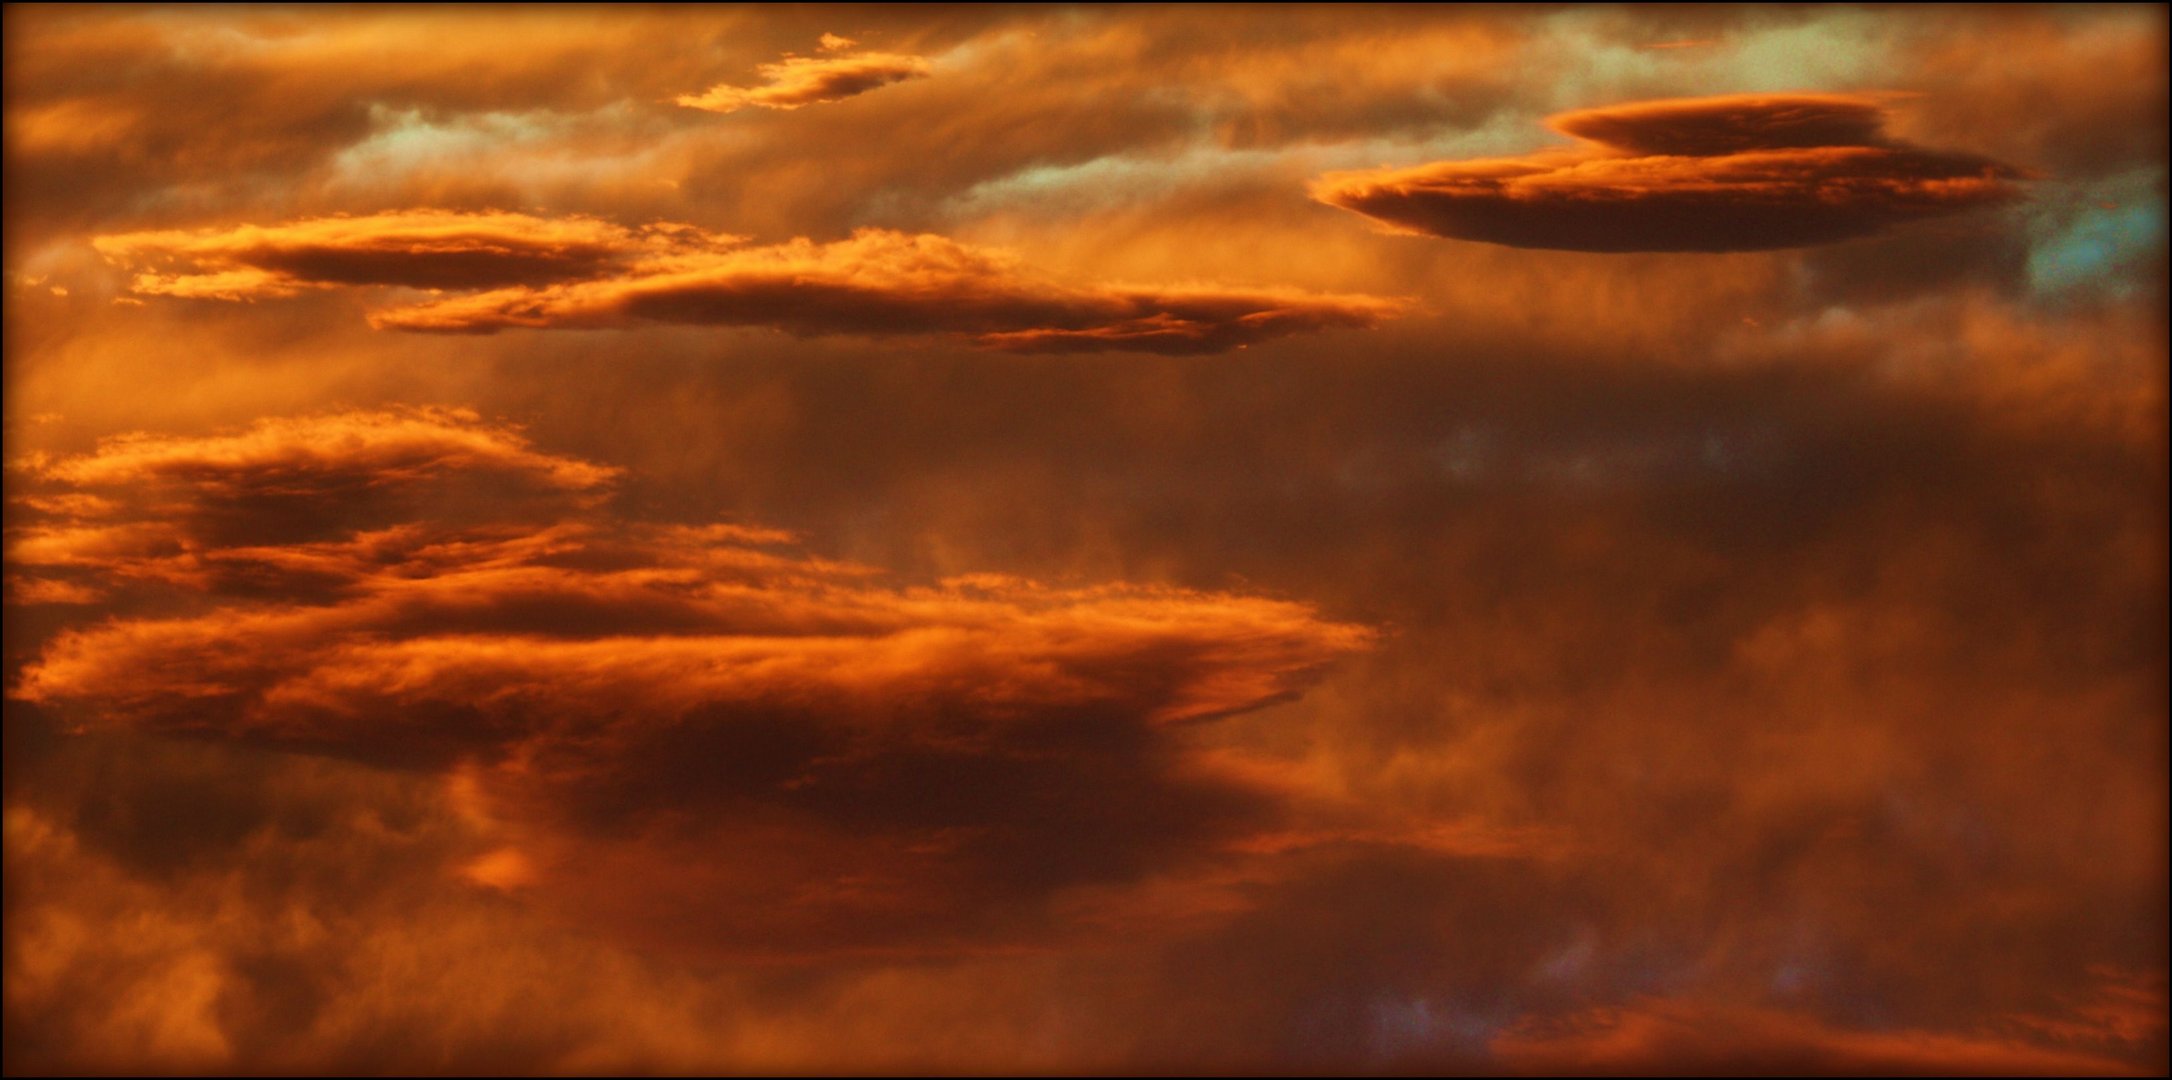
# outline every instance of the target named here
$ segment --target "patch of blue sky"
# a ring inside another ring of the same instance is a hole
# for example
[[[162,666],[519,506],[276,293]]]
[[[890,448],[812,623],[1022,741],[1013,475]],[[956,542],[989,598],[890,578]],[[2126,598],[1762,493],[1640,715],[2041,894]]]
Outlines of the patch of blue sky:
[[[2152,170],[2076,187],[2060,198],[2040,199],[2029,225],[2031,243],[2026,270],[2031,290],[2041,298],[2057,300],[2088,293],[2118,299],[2132,296],[2141,285],[2139,273],[2152,257],[2162,257],[2167,245],[2167,216],[2162,174]]]

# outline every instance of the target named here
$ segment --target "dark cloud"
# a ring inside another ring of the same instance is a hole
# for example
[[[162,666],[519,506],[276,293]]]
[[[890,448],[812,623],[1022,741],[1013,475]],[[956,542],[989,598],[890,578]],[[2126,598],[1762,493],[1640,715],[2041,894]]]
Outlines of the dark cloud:
[[[805,241],[678,260],[635,276],[534,290],[505,290],[387,310],[371,316],[374,326],[404,330],[474,333],[510,328],[596,328],[653,322],[764,326],[797,333],[922,334],[964,335],[981,347],[1010,352],[1136,351],[1169,354],[1215,353],[1283,336],[1341,328],[1368,328],[1400,312],[1402,304],[1384,298],[1200,285],[1187,287],[1070,286],[1034,273],[1001,254],[936,237],[866,229],[848,240],[819,245]]]
[[[1539,152],[1521,157],[1436,163],[1412,168],[1329,174],[1314,183],[1314,197],[1403,229],[1445,237],[1524,247],[1610,252],[1659,251],[1745,251],[1818,245],[1869,235],[1909,222],[2002,203],[2018,197],[2017,171],[1983,157],[1900,146],[1882,139],[1883,109],[1872,99],[1795,95],[1735,97],[1649,102],[1562,114],[1551,121],[1558,130],[1594,144],[1588,148]]]
[[[1345,880],[1310,864],[1288,888],[1312,896],[1254,939],[1173,967],[1228,975],[1228,983],[1163,984],[1172,999],[1231,1002],[1230,1013],[1171,1013],[1166,1056],[1203,1030],[1228,1039],[1225,1065],[1255,1041],[1282,1062],[1308,1046],[1324,1062],[1368,1060],[1374,1024],[1470,1030],[1691,985],[1811,1016],[1834,1034],[1899,1029],[1970,1037],[1991,1013],[2056,1014],[2091,964],[2153,954],[2161,861],[2153,851],[2162,581],[2152,315],[2026,322],[1988,296],[1752,327],[1736,322],[1605,349],[1564,324],[1549,354],[1519,328],[1461,338],[1464,360],[1444,362],[1429,328],[1401,327],[1318,378],[1315,353],[1266,349],[1239,364],[1019,371],[1000,358],[955,355],[873,369],[850,356],[778,358],[684,387],[730,401],[764,388],[784,419],[724,457],[696,457],[689,473],[728,490],[721,506],[794,505],[798,525],[880,563],[937,567],[952,559],[1114,572],[1141,557],[1179,582],[1267,582],[1397,630],[1299,705],[1304,721],[1251,727],[1260,740],[1287,739],[1316,787],[1354,784],[1363,813],[1564,824],[1571,879],[1552,892],[1505,871],[1481,879],[1519,897],[1511,918],[1472,900],[1467,937],[1435,924],[1465,870],[1403,861]],[[1300,927],[1323,936],[1341,912],[1379,924],[1377,954],[1324,944],[1308,967],[1295,960]],[[1513,984],[1575,947],[1578,921],[1590,924],[1589,964],[1551,997]],[[1386,882],[1409,890],[1399,921],[1352,909]],[[2148,1038],[2074,1051],[2127,1061],[2155,1053]],[[2051,795],[2089,771],[2101,777],[2086,800]],[[1902,933],[1886,915],[1896,908],[1940,912]],[[1344,963],[1341,1002],[1307,995]],[[1987,900],[1990,895],[2046,898],[2024,912]],[[1402,971],[1421,929],[1441,936]],[[1247,905],[1277,902],[1266,887],[1241,894]],[[914,469],[883,467],[907,446]]]
[[[1884,146],[1885,108],[1876,100],[1836,96],[1792,95],[1723,97],[1637,103],[1558,114],[1547,125],[1564,134],[1634,157],[1718,157],[1760,150]]]
[[[120,618],[56,637],[13,692],[78,724],[241,740],[468,778],[519,840],[499,859],[500,874],[598,881],[596,862],[637,867],[654,889],[587,896],[633,926],[658,905],[680,905],[683,945],[779,952],[919,945],[1069,885],[1140,876],[1175,852],[1225,842],[1273,820],[1271,797],[1188,761],[1158,731],[1290,699],[1337,657],[1366,647],[1372,634],[1284,601],[1149,587],[1054,588],[994,575],[918,587],[882,586],[868,569],[793,554],[775,532],[731,526],[600,530],[571,521],[536,533],[479,525],[394,526],[301,544],[287,534],[287,517],[315,506],[354,511],[356,489],[520,484],[538,476],[579,492],[604,484],[612,471],[535,452],[513,433],[451,410],[267,420],[245,433],[188,438],[138,436],[39,467],[41,478],[127,494],[132,483],[179,499],[159,544],[91,543],[66,526],[40,534],[16,562],[91,571],[90,580],[153,578],[222,600],[187,616]],[[239,535],[232,492],[276,491],[286,500],[255,537]],[[101,508],[106,529],[157,528]],[[253,581],[268,600],[231,586]]]
[[[983,347],[1012,352],[1130,351],[1185,354],[1221,352],[1277,337],[1338,328],[1368,328],[1402,311],[1404,304],[1384,298],[1221,286],[1073,286],[1029,270],[1008,255],[936,236],[863,229],[848,240],[752,247],[688,228],[653,227],[640,234],[586,218],[554,222],[522,215],[418,212],[300,222],[281,227],[100,237],[95,245],[110,258],[139,270],[131,287],[142,293],[244,300],[342,284],[395,284],[475,289],[539,278],[591,277],[565,284],[476,292],[373,312],[372,326],[412,331],[485,333],[507,328],[598,328],[655,322],[768,327],[800,334],[948,334],[965,336]],[[610,262],[623,262],[612,276],[595,276]]]
[[[1224,8],[547,10],[7,8],[6,662],[5,725],[5,1057],[8,1072],[547,1073],[2162,1071],[2165,1063],[2166,599],[2161,8],[1365,8],[1248,13]],[[1505,152],[1564,109],[1787,87],[1788,110],[1595,111],[1572,123],[1648,150],[1567,149],[1561,161],[1914,156],[1957,147],[2032,173],[2028,198],[1803,251],[1608,255],[1396,239],[1305,196],[1304,180],[1332,170]],[[939,72],[827,107],[721,117],[673,103],[829,31],[930,60]],[[589,333],[373,333],[359,311],[500,315],[491,292],[615,328]],[[1345,294],[1412,298],[1367,333],[1243,337],[1245,316]],[[1169,331],[1253,346],[1224,358],[1000,352]],[[157,234],[129,271],[252,304],[132,295],[90,239]],[[707,278],[696,296],[627,297],[676,268]],[[730,260],[795,267],[797,292]],[[405,401],[473,402],[475,415],[396,408]],[[786,333],[718,333],[711,315]]]

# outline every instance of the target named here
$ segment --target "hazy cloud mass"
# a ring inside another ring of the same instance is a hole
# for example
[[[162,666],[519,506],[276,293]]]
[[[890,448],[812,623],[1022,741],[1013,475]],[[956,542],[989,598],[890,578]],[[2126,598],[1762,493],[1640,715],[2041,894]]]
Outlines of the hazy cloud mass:
[[[2168,1068],[2166,17],[2162,6],[209,7],[16,5],[6,8],[0,756],[0,1061],[11,1075],[701,1074],[2156,1075]]]

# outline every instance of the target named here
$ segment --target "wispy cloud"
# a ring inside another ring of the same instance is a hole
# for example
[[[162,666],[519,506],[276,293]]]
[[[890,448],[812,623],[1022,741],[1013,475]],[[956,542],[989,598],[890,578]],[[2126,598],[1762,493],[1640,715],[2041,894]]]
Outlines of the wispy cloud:
[[[883,52],[848,52],[857,42],[827,32],[820,38],[820,48],[829,55],[814,57],[793,56],[758,67],[765,82],[752,88],[720,84],[702,93],[681,95],[676,100],[681,106],[719,113],[730,113],[749,107],[784,110],[844,100],[891,84],[928,76],[933,70],[931,63],[923,57]]]

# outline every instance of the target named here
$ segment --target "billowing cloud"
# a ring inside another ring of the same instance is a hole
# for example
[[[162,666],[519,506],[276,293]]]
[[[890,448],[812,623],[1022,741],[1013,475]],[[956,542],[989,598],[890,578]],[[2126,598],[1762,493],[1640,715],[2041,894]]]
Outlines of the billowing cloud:
[[[750,106],[786,110],[853,97],[890,84],[928,76],[933,66],[923,57],[881,52],[845,52],[857,42],[825,32],[819,41],[823,52],[835,54],[817,57],[790,57],[758,67],[765,83],[751,88],[720,84],[700,94],[682,95],[676,99],[681,106],[721,113],[734,112]]]
[[[155,577],[195,574],[233,548],[322,540],[427,511],[442,518],[545,521],[608,494],[618,470],[535,450],[514,430],[485,424],[470,410],[396,409],[262,420],[241,431],[192,438],[136,433],[106,438],[89,454],[21,462],[23,520],[8,530],[8,558],[20,566],[90,568]]]
[[[1515,157],[1439,162],[1415,167],[1326,174],[1312,185],[1315,198],[1411,232],[1520,247],[1610,252],[1657,251],[1744,251],[1817,245],[1870,235],[1905,223],[2008,202],[2018,196],[2019,171],[1984,157],[1897,144],[1884,136],[1885,109],[1876,99],[1833,95],[1752,95],[1645,102],[1565,113],[1551,118],[1551,127],[1588,145]]]
[[[798,334],[957,335],[986,348],[1027,354],[1113,350],[1181,354],[1215,353],[1293,334],[1373,326],[1403,310],[1404,303],[1379,297],[1216,285],[1072,285],[1032,270],[1008,254],[933,235],[864,228],[845,241],[749,246],[689,227],[655,226],[637,232],[589,219],[549,220],[524,215],[419,212],[303,221],[282,227],[128,234],[97,239],[106,257],[135,270],[136,292],[233,300],[343,285],[402,285],[439,291],[484,289],[372,312],[372,326],[410,331],[486,333],[508,328],[600,328],[649,322],[766,327]]]
[[[202,598],[193,614],[116,619],[60,635],[23,673],[13,694],[81,724],[245,741],[466,778],[493,810],[514,820],[501,864],[578,885],[595,859],[647,861],[655,890],[591,901],[704,910],[690,943],[770,950],[870,946],[969,925],[1065,886],[1140,876],[1172,850],[1231,841],[1274,821],[1270,796],[1185,755],[1159,731],[1284,701],[1314,682],[1332,660],[1367,647],[1373,634],[1288,601],[1145,586],[1057,587],[999,575],[886,586],[871,569],[795,554],[782,533],[740,526],[608,528],[571,517],[533,533],[468,507],[427,527],[398,521],[399,505],[336,536],[294,537],[288,520],[311,509],[356,512],[358,491],[545,484],[582,493],[603,485],[612,471],[531,451],[517,435],[462,411],[419,410],[264,421],[248,432],[192,438],[139,436],[36,468],[39,479],[125,494],[131,481],[163,494],[127,501],[168,511],[167,523],[101,517],[37,530],[18,544],[18,563],[87,571],[90,581],[154,577]],[[253,537],[235,515],[237,493],[281,499]],[[130,546],[128,529],[151,530],[150,543]],[[194,528],[217,510],[217,530]]]

